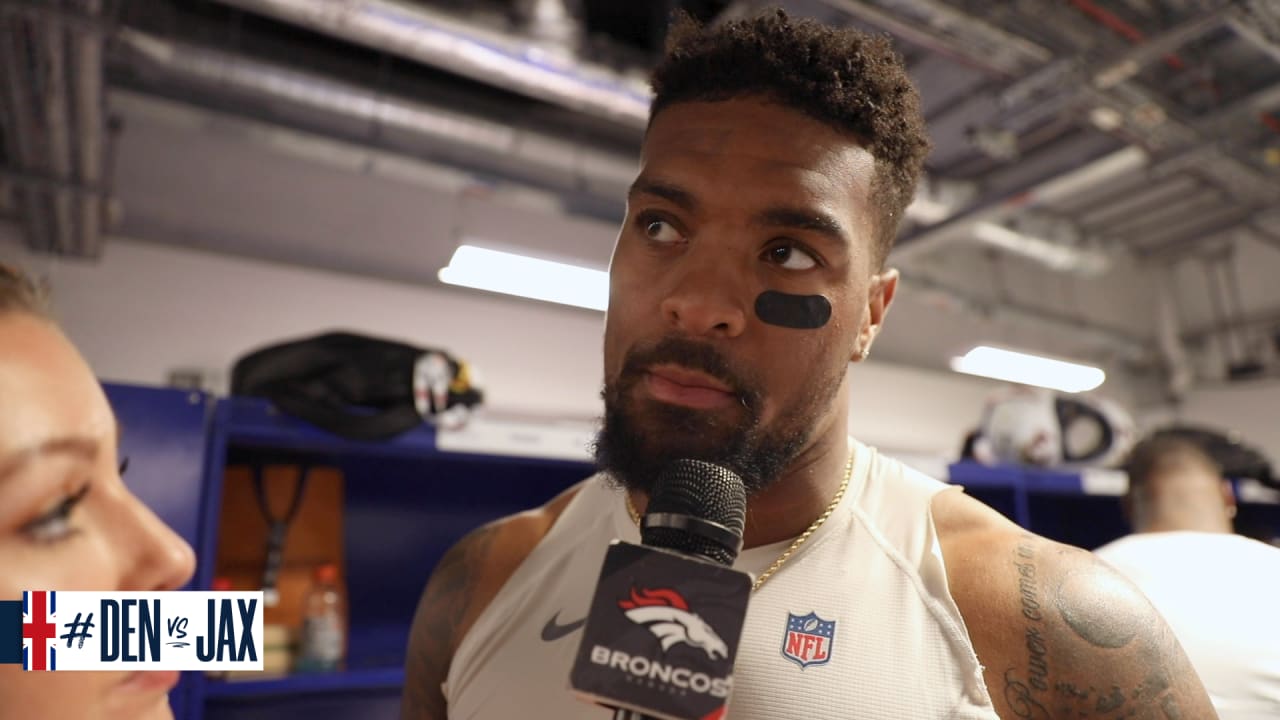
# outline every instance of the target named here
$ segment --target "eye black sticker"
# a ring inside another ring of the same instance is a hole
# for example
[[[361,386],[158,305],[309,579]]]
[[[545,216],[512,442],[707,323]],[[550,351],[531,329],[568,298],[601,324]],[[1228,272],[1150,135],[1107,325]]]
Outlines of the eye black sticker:
[[[760,293],[755,303],[755,312],[762,321],[774,325],[796,329],[816,329],[825,325],[830,318],[832,309],[829,301],[821,295],[796,295],[771,290]]]

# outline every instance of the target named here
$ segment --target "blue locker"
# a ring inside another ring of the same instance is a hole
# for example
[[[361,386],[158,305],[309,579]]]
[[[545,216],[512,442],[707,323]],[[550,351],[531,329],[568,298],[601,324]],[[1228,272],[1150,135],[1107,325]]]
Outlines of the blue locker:
[[[122,427],[120,458],[129,457],[129,467],[124,479],[128,488],[194,548],[199,538],[208,431],[213,399],[205,393],[173,389],[104,383],[104,389]],[[176,720],[188,720],[187,702],[193,679],[186,674],[169,696]],[[189,589],[194,586],[190,583],[182,589]]]

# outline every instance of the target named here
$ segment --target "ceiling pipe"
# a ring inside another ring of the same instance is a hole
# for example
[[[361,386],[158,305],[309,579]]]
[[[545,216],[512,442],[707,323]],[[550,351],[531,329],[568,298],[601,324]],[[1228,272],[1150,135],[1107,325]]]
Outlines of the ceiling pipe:
[[[1034,233],[1030,233],[989,222],[978,222],[972,229],[973,238],[985,244],[1034,261],[1054,271],[1080,274],[1089,277],[1095,277],[1106,273],[1111,268],[1111,261],[1107,254],[1098,249],[1078,247],[1051,240]]]
[[[1265,34],[1249,24],[1248,18],[1236,12],[1227,22],[1230,28],[1242,38],[1275,61],[1280,63],[1280,45],[1268,38]]]
[[[1046,49],[957,11],[926,0],[909,0],[902,3],[935,16],[945,12],[944,26],[957,30],[963,37],[951,37],[936,29],[922,27],[920,23],[908,21],[886,10],[858,0],[824,0],[826,5],[891,33],[912,43],[954,59],[989,75],[1004,78],[1012,78],[1022,75],[1030,68],[1049,60],[1052,56]],[[976,44],[986,51],[976,52],[971,49]]]
[[[104,177],[103,164],[104,150],[102,37],[99,33],[68,28],[72,36],[71,59],[75,81],[71,113],[74,118],[78,142],[76,156],[77,177],[76,208],[76,253],[88,257],[97,257],[101,254],[102,222],[105,208],[104,199],[99,189]],[[80,0],[79,7],[83,15],[92,18],[100,18],[102,10],[102,0]]]
[[[903,273],[903,282],[911,289],[937,293],[959,304],[964,311],[988,316],[998,320],[1029,324],[1042,330],[1069,335],[1081,341],[1106,349],[1127,362],[1142,363],[1149,360],[1151,352],[1147,343],[1119,330],[1107,327],[1058,311],[1029,305],[1007,298],[998,300],[980,297],[921,273]]]
[[[41,166],[35,116],[35,103],[30,95],[30,85],[25,78],[33,71],[28,60],[33,54],[29,48],[30,33],[24,19],[14,14],[0,15],[0,106],[8,119],[5,136],[9,146],[8,155],[16,166],[14,173],[38,173]],[[53,231],[51,227],[52,218],[48,203],[49,195],[24,182],[17,189],[20,216],[25,229],[28,244],[35,249],[48,249],[52,244]]]
[[[1130,48],[1093,69],[1091,79],[1098,88],[1105,89],[1126,81],[1138,73],[1142,67],[1159,58],[1164,58],[1176,67],[1182,67],[1182,61],[1171,53],[1175,50],[1231,21],[1235,16],[1232,3],[1224,3],[1152,37],[1142,37]]]
[[[909,262],[937,250],[940,246],[971,236],[974,226],[980,223],[1001,223],[1014,211],[1067,198],[1087,188],[1127,173],[1138,171],[1146,167],[1149,162],[1147,153],[1135,145],[1105,155],[1074,170],[1052,176],[1022,189],[982,201],[941,222],[936,223],[902,239],[894,247],[890,257],[896,262]]]
[[[1186,350],[1179,336],[1180,332],[1175,300],[1172,289],[1173,271],[1171,267],[1161,268],[1163,275],[1157,289],[1157,323],[1156,328],[1157,342],[1167,373],[1165,388],[1169,398],[1176,402],[1182,399],[1195,383],[1195,374]]]
[[[380,51],[407,58],[534,98],[607,119],[638,129],[647,124],[651,93],[646,78],[625,75],[608,67],[583,61],[566,49],[482,28],[428,7],[387,0],[220,0],[225,4],[306,28]]]
[[[3,101],[10,131],[12,167],[4,172],[18,184],[28,243],[34,250],[72,256],[95,256],[99,253],[102,212],[102,133],[101,0],[78,0],[66,6],[17,5],[0,14],[0,69],[6,90]]]
[[[64,32],[57,22],[46,22],[37,34],[43,39],[37,45],[42,67],[35,81],[44,90],[38,111],[42,120],[40,124],[45,133],[46,164],[47,172],[53,177],[68,183],[72,179],[71,134],[69,116],[71,107],[68,91]],[[53,221],[52,250],[59,254],[75,254],[75,224],[73,220],[73,193],[66,184],[52,191]]]
[[[651,93],[646,83],[573,57],[571,53],[548,55],[547,45],[481,28],[429,8],[405,5],[389,0],[221,0],[230,5],[455,72],[509,90],[639,128],[646,126]],[[1048,59],[1047,50],[984,23],[974,31],[1001,47],[1000,57],[1009,59],[1008,71]],[[931,197],[908,208],[908,218],[927,223],[955,212],[961,192],[945,192],[948,201],[940,203]],[[635,171],[634,160],[606,159],[610,176],[604,184],[625,189]],[[399,115],[388,108],[408,104],[379,97],[357,88],[345,87],[339,94],[365,96],[357,104],[367,108],[372,104],[383,104],[382,115]],[[511,139],[494,139],[468,146],[478,153],[511,146]],[[429,112],[441,118],[454,113],[440,107]],[[408,124],[428,125],[418,112]],[[311,76],[305,84],[315,87],[326,80]],[[277,67],[271,74],[278,78],[291,71]],[[563,10],[562,3],[551,3],[546,12]],[[492,133],[500,136],[507,129],[489,125]],[[578,153],[566,146],[561,152],[570,158]],[[176,62],[192,69],[193,64],[177,57]],[[551,139],[551,145],[565,145],[560,139]],[[949,26],[956,27],[956,18],[948,19]],[[232,57],[218,61],[225,65]]]
[[[117,89],[112,94],[112,105],[129,117],[146,115],[190,128],[215,125],[223,132],[231,131],[269,153],[281,154],[354,172],[372,172],[389,179],[424,186],[436,192],[460,194],[467,191],[469,178],[460,171],[438,165],[434,161],[409,157],[344,141],[322,137],[303,131],[142,95]],[[1025,322],[1040,327],[1046,327],[1101,347],[1113,348],[1127,359],[1145,357],[1146,345],[1117,331],[1046,309],[1012,303],[1001,303],[997,306],[989,299],[979,298],[921,275],[907,273],[904,282],[947,298],[974,311],[993,312],[1003,321]],[[493,189],[492,199],[503,204],[535,209],[540,212],[555,212],[557,208],[537,191],[499,187]]]
[[[483,170],[563,191],[594,195],[614,200],[623,197],[638,168],[636,157],[592,147],[576,141],[475,116],[440,106],[399,99],[354,85],[252,59],[165,40],[130,29],[122,29],[115,45],[115,59],[145,77],[198,88],[271,107],[275,113],[291,113],[299,125],[315,127],[328,116],[357,121],[378,132],[381,146],[393,142],[395,138],[433,146],[433,155],[446,156],[458,164],[476,164]]]
[[[526,31],[535,39],[551,43],[556,47],[575,48],[581,43],[582,27],[567,7],[564,0],[516,0],[517,14],[521,16]]]
[[[974,237],[974,228],[982,224],[999,224],[1016,210],[1066,197],[1084,187],[1146,166],[1151,161],[1145,151],[1135,145],[1090,162],[1083,168],[1034,182],[1019,190],[980,199],[942,221],[904,235],[894,248],[894,261],[906,262],[935,251],[944,245]],[[1218,27],[1228,25],[1239,32],[1240,16],[1231,3],[1221,3],[1210,10],[1157,36],[1145,38],[1142,44],[1097,65],[1079,67],[1077,71],[1106,88],[1083,91],[1099,107],[1120,106],[1118,125],[1128,125],[1133,110],[1145,105],[1152,105],[1152,101],[1127,81],[1142,65]],[[1150,140],[1160,133],[1169,148],[1209,148],[1207,134],[1180,125],[1169,117],[1157,126],[1145,130]],[[1015,97],[1031,97],[1065,69],[1051,64],[1031,76],[1036,79],[1015,83]],[[831,1],[856,16],[865,15],[864,6],[851,2]],[[1250,189],[1253,195],[1274,184],[1265,180],[1261,182],[1233,183]],[[984,233],[976,239],[1009,238],[1007,227]],[[1233,159],[1223,157],[1232,164],[1231,173],[1245,175],[1247,168]],[[1264,90],[1257,99],[1269,100],[1271,95]],[[1079,97],[1082,91],[1067,90],[1068,96]],[[1218,119],[1214,117],[1204,123],[1211,128]],[[1013,247],[1031,248],[1034,244],[1020,243]],[[918,4],[931,0],[911,0],[906,4]],[[1234,108],[1220,117],[1240,113]],[[1092,260],[1085,260],[1085,266],[1093,265]],[[1256,180],[1256,172],[1247,179]]]

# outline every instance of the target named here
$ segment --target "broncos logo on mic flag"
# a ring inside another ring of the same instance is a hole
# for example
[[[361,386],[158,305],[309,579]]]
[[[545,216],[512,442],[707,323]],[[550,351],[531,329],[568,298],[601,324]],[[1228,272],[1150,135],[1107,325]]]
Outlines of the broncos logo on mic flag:
[[[659,640],[664,652],[680,642],[706,651],[709,659],[725,658],[728,654],[728,647],[711,626],[695,613],[691,612],[684,597],[674,589],[642,590],[638,592],[633,587],[629,599],[620,600],[618,605],[632,622],[646,626]]]

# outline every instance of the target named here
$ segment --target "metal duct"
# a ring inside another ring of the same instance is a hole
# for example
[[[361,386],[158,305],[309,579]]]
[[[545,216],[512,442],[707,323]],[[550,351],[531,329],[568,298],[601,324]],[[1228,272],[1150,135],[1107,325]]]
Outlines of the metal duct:
[[[101,228],[105,207],[103,194],[105,145],[104,140],[102,37],[96,32],[72,29],[71,59],[72,75],[74,79],[72,114],[75,120],[75,130],[78,141],[76,156],[78,173],[76,198],[76,247],[79,254],[95,257],[101,253]],[[89,17],[100,17],[102,10],[102,0],[80,0],[80,10]]]
[[[967,237],[977,223],[999,223],[1016,210],[1069,197],[1084,189],[1112,178],[1147,167],[1149,156],[1142,149],[1132,146],[1108,154],[1071,171],[1053,176],[1031,186],[982,201],[958,214],[907,237],[894,246],[891,256],[895,262],[906,262],[931,252],[941,246]]]
[[[405,5],[391,0],[221,0],[227,4],[387,52],[412,59],[538,99],[638,128],[646,126],[651,95],[647,81],[580,60],[562,46],[541,44],[526,39],[483,29],[426,7]],[[441,137],[459,135],[466,147],[483,154],[506,153],[514,141],[508,128],[438,108],[429,110],[426,118],[409,103],[382,98],[363,90],[276,67],[276,75],[302,79],[314,89],[324,84],[350,96],[360,95],[359,112],[403,116],[406,126],[420,122],[424,129],[437,125],[442,117],[454,117],[466,127],[441,128]],[[617,198],[634,176],[635,161],[588,153],[577,171],[587,183],[606,187],[605,194]],[[581,155],[575,144],[553,137],[528,134],[547,150],[542,165]],[[956,203],[917,203],[908,209],[908,217],[930,223],[957,210]],[[1021,62],[1045,59],[1034,45],[1004,42],[1003,46]],[[477,132],[490,133],[495,139],[477,143],[465,139]],[[166,58],[165,62],[192,66],[182,59]],[[241,62],[228,56],[219,62]],[[603,171],[607,178],[594,177]],[[376,111],[370,105],[385,106]]]
[[[1181,400],[1195,383],[1195,374],[1186,351],[1179,336],[1180,331],[1175,299],[1172,287],[1175,280],[1171,266],[1160,269],[1163,275],[1157,289],[1157,344],[1164,362],[1167,374],[1165,388],[1169,398],[1175,401]]]
[[[990,246],[1030,259],[1058,272],[1071,272],[1086,276],[1096,276],[1106,273],[1110,268],[1110,259],[1104,252],[1094,249],[1077,247],[1047,239],[1037,234],[1031,234],[988,222],[979,222],[972,228],[973,238]]]
[[[1103,326],[1057,310],[1027,305],[1007,299],[996,302],[988,298],[983,298],[922,273],[908,272],[903,274],[901,281],[916,291],[935,292],[959,304],[965,313],[983,315],[997,320],[1024,323],[1074,337],[1080,341],[1108,350],[1128,362],[1146,362],[1151,353],[1147,343],[1120,330]]]
[[[623,196],[637,169],[635,157],[588,147],[565,138],[511,126],[442,107],[388,97],[359,87],[268,63],[160,39],[127,28],[120,32],[116,45],[121,59],[143,75],[234,96],[270,106],[274,113],[290,112],[304,124],[315,125],[327,116],[356,122],[377,131],[383,145],[398,140],[405,145],[431,144],[433,156],[446,156],[460,165],[480,165],[482,169],[568,192],[582,192],[616,200]]]
[[[1048,50],[1038,45],[934,0],[895,0],[889,3],[896,10],[909,12],[914,17],[905,19],[887,9],[856,0],[824,0],[825,4],[921,46],[959,60],[990,74],[1005,77],[1019,77],[1029,69],[1049,61],[1053,57]]]
[[[51,177],[66,184],[52,190],[53,218],[52,249],[59,253],[74,253],[74,224],[72,218],[73,197],[70,188],[72,173],[71,142],[69,122],[70,104],[68,99],[63,29],[57,22],[48,22],[38,29],[42,42],[37,45],[41,59],[39,77],[31,79],[45,91],[40,97],[41,105],[38,111],[46,143],[45,169]]]
[[[15,5],[0,14],[0,65],[5,93],[1,99],[13,168],[0,168],[19,184],[19,203],[29,245],[35,250],[75,256],[95,256],[99,253],[103,199],[99,194],[103,171],[102,117],[101,0],[78,0],[69,6]]]
[[[426,7],[387,0],[221,0],[225,4],[273,18],[381,51],[410,59],[531,97],[642,129],[647,122],[651,95],[646,78],[625,76],[607,67],[582,61],[564,48],[490,31]]]
[[[47,248],[52,244],[50,226],[53,221],[48,204],[48,196],[29,180],[39,170],[40,158],[34,102],[30,98],[27,77],[34,72],[27,60],[32,54],[30,50],[31,35],[24,20],[13,15],[7,16],[0,15],[0,107],[3,111],[8,158],[16,167],[7,173],[18,181],[17,202],[29,245],[36,249]]]

